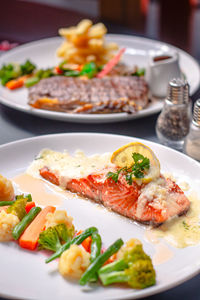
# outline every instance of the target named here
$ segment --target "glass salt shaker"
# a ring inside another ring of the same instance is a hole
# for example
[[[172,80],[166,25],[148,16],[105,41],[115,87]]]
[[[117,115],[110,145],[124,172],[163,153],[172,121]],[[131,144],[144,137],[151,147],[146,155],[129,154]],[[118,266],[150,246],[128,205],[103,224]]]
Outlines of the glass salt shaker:
[[[159,116],[157,120],[156,126],[156,130],[157,136],[161,143],[165,145],[169,146],[178,150],[182,150],[184,142],[184,140],[187,135],[189,131],[191,114],[191,103],[189,97],[189,85],[184,79],[174,78],[169,82],[167,94],[162,111]]]
[[[194,105],[192,122],[191,122],[190,126],[190,130],[188,135],[185,140],[184,147],[184,153],[199,161],[200,161],[200,99],[198,99],[195,103]]]

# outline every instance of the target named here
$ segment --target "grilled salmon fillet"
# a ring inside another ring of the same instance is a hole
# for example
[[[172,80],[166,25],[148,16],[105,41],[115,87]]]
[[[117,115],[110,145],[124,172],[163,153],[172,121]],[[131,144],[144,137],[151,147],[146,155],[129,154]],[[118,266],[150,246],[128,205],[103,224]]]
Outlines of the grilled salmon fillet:
[[[155,181],[145,184],[140,185],[135,182],[130,185],[127,183],[122,173],[116,183],[113,179],[106,177],[107,173],[111,171],[116,172],[117,169],[113,168],[105,168],[98,172],[90,174],[85,177],[72,179],[66,181],[61,177],[57,171],[52,171],[49,167],[45,166],[38,171],[42,177],[54,184],[63,186],[64,185],[66,189],[88,198],[102,204],[104,206],[122,215],[143,223],[149,223],[156,225],[163,223],[171,217],[185,213],[189,209],[190,205],[189,201],[177,184],[170,179],[166,179],[162,176]]]
[[[113,76],[102,78],[93,78],[88,80],[79,78],[59,76],[43,79],[37,84],[29,88],[29,105],[35,108],[57,111],[71,113],[84,113],[88,114],[109,113],[115,113],[122,112],[133,113],[146,107],[149,101],[148,94],[149,90],[146,82],[143,77],[129,76]]]

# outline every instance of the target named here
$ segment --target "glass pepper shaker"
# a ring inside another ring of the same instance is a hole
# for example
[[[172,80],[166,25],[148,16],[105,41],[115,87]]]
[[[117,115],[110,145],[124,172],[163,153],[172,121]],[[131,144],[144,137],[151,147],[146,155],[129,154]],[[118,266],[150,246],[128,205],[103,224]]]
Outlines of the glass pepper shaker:
[[[189,131],[191,114],[191,103],[189,97],[189,87],[188,83],[184,80],[177,78],[170,80],[168,87],[167,96],[165,100],[163,108],[157,120],[156,126],[156,130],[157,136],[161,143],[165,145],[169,146],[178,150],[182,150],[184,142],[184,140],[187,135]]]
[[[194,105],[192,122],[191,122],[190,126],[190,130],[188,135],[185,140],[184,147],[184,153],[199,161],[200,161],[200,99],[198,99],[195,103]]]

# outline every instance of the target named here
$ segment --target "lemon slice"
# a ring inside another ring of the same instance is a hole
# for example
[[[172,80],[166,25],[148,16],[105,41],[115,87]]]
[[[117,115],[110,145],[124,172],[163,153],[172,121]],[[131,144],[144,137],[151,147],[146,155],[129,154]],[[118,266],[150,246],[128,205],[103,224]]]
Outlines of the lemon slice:
[[[111,158],[111,162],[121,168],[125,167],[130,168],[134,163],[132,156],[133,153],[138,153],[144,156],[145,157],[149,158],[150,162],[150,167],[149,169],[143,178],[139,179],[140,180],[145,183],[147,183],[159,177],[160,175],[160,164],[158,159],[152,150],[147,146],[141,143],[137,142],[133,142],[128,144],[121,147],[112,154]],[[137,180],[137,178],[133,177],[134,180]]]

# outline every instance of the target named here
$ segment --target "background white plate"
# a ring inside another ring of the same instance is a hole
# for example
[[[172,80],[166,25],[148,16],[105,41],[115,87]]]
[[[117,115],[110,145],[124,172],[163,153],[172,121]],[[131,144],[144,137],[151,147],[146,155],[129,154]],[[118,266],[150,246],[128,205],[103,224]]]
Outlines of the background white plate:
[[[150,54],[157,55],[161,55],[167,53],[172,50],[177,50],[180,55],[180,65],[182,70],[186,76],[190,86],[191,95],[198,89],[200,81],[200,72],[199,65],[192,56],[181,50],[170,45],[156,41],[139,37],[113,34],[107,35],[107,40],[115,42],[121,47],[126,47],[127,49],[126,53],[123,58],[124,61],[131,65],[137,65],[140,67],[146,67],[148,62],[148,57]],[[84,114],[71,114],[59,112],[53,112],[45,110],[41,110],[32,108],[27,104],[28,100],[28,93],[27,89],[20,89],[16,91],[10,91],[0,85],[0,102],[8,106],[28,113],[37,115],[45,118],[84,123],[99,123],[123,121],[142,117],[153,114],[161,110],[163,101],[154,102],[145,109],[135,114],[131,115],[125,113],[105,114],[98,114],[94,115]],[[36,41],[16,48],[3,55],[0,59],[0,67],[3,63],[14,62],[23,62],[27,59],[29,59],[35,63],[40,68],[45,68],[55,66],[59,60],[56,56],[56,50],[63,40],[59,37],[52,38]]]
[[[13,243],[0,243],[0,255],[1,259],[0,276],[0,295],[12,298],[27,299],[53,300],[74,299],[88,300],[93,299],[99,300],[106,299],[134,299],[157,293],[163,291],[179,284],[190,278],[199,272],[200,264],[200,245],[183,249],[176,249],[169,246],[175,255],[167,262],[156,267],[157,277],[157,284],[150,288],[138,291],[127,288],[112,287],[104,288],[100,286],[90,290],[87,290],[75,283],[71,283],[63,279],[58,272],[53,272],[57,267],[57,260],[47,265],[44,263],[45,258],[44,254],[26,251],[19,248],[17,244]],[[71,154],[77,149],[83,149],[88,155],[98,153],[110,152],[125,144],[135,140],[144,142],[151,147],[158,157],[161,163],[162,171],[169,172],[190,183],[192,189],[199,190],[200,180],[195,179],[200,172],[200,164],[186,156],[178,152],[163,146],[150,142],[135,138],[117,135],[83,133],[85,134],[76,133],[78,134],[64,134],[41,136],[34,138],[27,139],[0,146],[0,172],[5,176],[12,177],[25,171],[28,166],[42,148],[49,148],[60,151],[67,149]],[[128,219],[120,216],[105,209],[101,209],[92,202],[82,199],[66,199],[62,205],[74,219],[74,224],[77,229],[84,229],[90,226],[95,226],[98,228],[105,246],[109,245],[120,237],[125,241],[132,237],[138,238],[143,242],[145,251],[152,256],[155,250],[153,245],[145,241],[144,236],[144,225],[135,224]]]

